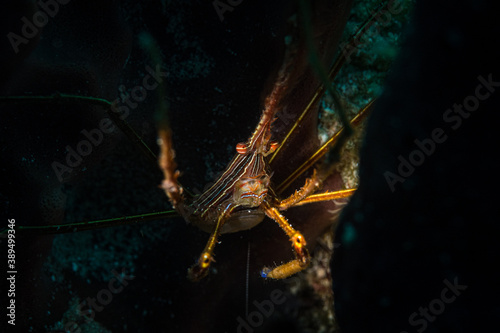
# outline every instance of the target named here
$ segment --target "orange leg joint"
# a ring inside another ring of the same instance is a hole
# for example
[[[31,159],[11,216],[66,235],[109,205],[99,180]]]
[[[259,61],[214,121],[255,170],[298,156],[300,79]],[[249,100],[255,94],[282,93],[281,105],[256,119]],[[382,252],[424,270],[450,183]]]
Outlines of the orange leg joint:
[[[310,256],[306,246],[306,241],[304,237],[300,232],[295,230],[288,222],[284,216],[279,213],[278,209],[274,207],[270,207],[267,201],[264,205],[266,215],[278,223],[279,225],[289,238],[293,248],[296,259],[292,260],[287,263],[278,266],[272,269],[265,267],[261,272],[261,276],[265,278],[282,279],[290,276],[305,269],[310,264]]]
[[[234,206],[228,206],[218,217],[217,223],[206,245],[204,250],[200,256],[198,260],[188,271],[188,278],[192,281],[198,281],[205,277],[208,273],[211,263],[215,261],[213,257],[213,253],[222,227],[227,219],[234,208]]]

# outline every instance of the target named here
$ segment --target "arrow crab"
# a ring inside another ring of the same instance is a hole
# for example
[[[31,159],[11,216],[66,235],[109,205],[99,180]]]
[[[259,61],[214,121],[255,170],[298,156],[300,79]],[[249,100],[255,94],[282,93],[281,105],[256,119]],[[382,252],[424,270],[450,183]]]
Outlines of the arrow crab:
[[[337,195],[342,196],[350,194],[352,190],[335,194],[329,193],[344,189],[339,175],[330,168],[342,144],[342,140],[329,156],[329,160],[320,165],[322,154],[333,146],[339,139],[326,140],[324,147],[319,144],[317,131],[320,100],[324,93],[326,80],[318,79],[319,68],[323,68],[323,73],[327,72],[331,61],[334,57],[339,39],[349,12],[350,1],[314,1],[310,9],[310,26],[312,31],[307,32],[307,24],[303,24],[305,18],[298,14],[289,23],[289,29],[282,29],[283,21],[291,16],[291,12],[286,12],[286,18],[268,30],[260,28],[271,41],[267,44],[252,43],[266,49],[264,56],[260,52],[255,66],[250,61],[233,64],[229,61],[225,64],[228,72],[239,73],[232,76],[231,81],[221,88],[222,82],[214,86],[213,82],[203,83],[213,88],[207,93],[218,98],[229,100],[221,112],[213,101],[207,109],[212,109],[212,113],[199,110],[205,110],[206,95],[201,96],[196,89],[196,80],[191,81],[193,87],[186,88],[184,100],[176,95],[180,87],[167,87],[165,94],[160,93],[160,88],[149,94],[159,98],[154,102],[149,98],[137,108],[152,109],[168,100],[172,110],[168,112],[170,123],[160,123],[159,136],[161,141],[159,161],[162,168],[158,168],[158,158],[144,149],[155,165],[145,165],[145,172],[140,168],[124,168],[119,171],[103,172],[103,180],[94,174],[103,169],[94,168],[100,156],[103,165],[109,164],[106,154],[112,155],[110,150],[99,154],[97,147],[89,157],[92,161],[86,162],[75,168],[71,175],[79,173],[78,177],[88,180],[75,191],[71,192],[73,184],[71,180],[62,185],[56,180],[53,188],[42,181],[39,188],[50,187],[48,193],[78,193],[69,198],[60,210],[55,209],[57,214],[43,214],[23,216],[25,207],[20,207],[15,217],[18,224],[19,235],[32,233],[36,234],[33,243],[41,242],[40,233],[72,233],[67,235],[58,236],[55,243],[61,244],[63,236],[67,239],[73,239],[72,231],[82,231],[107,226],[123,226],[117,229],[128,230],[124,225],[180,215],[203,230],[210,233],[209,239],[204,251],[203,244],[206,240],[206,234],[199,234],[184,227],[172,227],[172,223],[156,222],[167,230],[175,230],[174,234],[165,235],[158,231],[151,231],[149,226],[142,225],[132,233],[142,235],[133,244],[128,243],[128,235],[113,243],[105,243],[117,234],[112,232],[101,235],[83,248],[90,248],[94,251],[100,251],[101,247],[107,246],[111,254],[109,261],[102,260],[103,270],[112,271],[106,267],[113,265],[117,262],[133,265],[135,256],[147,247],[148,255],[142,253],[142,264],[137,264],[135,275],[149,277],[155,272],[156,281],[160,281],[157,285],[162,285],[167,278],[164,271],[156,272],[157,267],[169,265],[168,271],[182,270],[182,278],[185,279],[185,269],[193,259],[197,260],[189,271],[189,277],[193,280],[200,280],[210,272],[215,273],[206,278],[196,287],[190,285],[183,288],[177,299],[189,299],[188,295],[200,306],[209,307],[211,303],[206,299],[213,299],[216,295],[207,296],[211,289],[215,290],[219,293],[234,290],[231,286],[235,277],[234,272],[244,272],[245,268],[243,261],[249,257],[245,255],[252,247],[252,257],[255,261],[250,261],[250,272],[259,272],[268,278],[283,278],[304,269],[310,262],[309,251],[315,248],[316,238],[332,226],[331,215],[328,211],[337,208],[331,199]],[[90,90],[84,94],[77,94],[82,88],[77,85],[59,85],[55,83],[42,89],[37,86],[22,91],[33,92],[40,95],[45,94],[45,98],[17,101],[24,106],[30,103],[39,103],[30,111],[14,109],[16,116],[24,112],[45,112],[45,117],[55,114],[61,121],[54,124],[46,124],[45,128],[54,138],[54,144],[46,146],[43,134],[41,141],[37,141],[37,129],[27,130],[31,142],[40,142],[45,145],[40,149],[45,154],[38,154],[37,163],[49,166],[46,174],[55,178],[50,166],[53,159],[61,160],[61,152],[66,144],[76,149],[79,145],[70,141],[84,128],[88,129],[95,124],[83,118],[82,114],[93,114],[105,110],[108,117],[116,120],[116,126],[129,136],[123,141],[129,143],[129,138],[143,146],[141,142],[148,141],[148,146],[153,146],[154,141],[143,138],[155,131],[151,130],[152,126],[145,126],[140,116],[133,114],[124,122],[117,119],[116,104],[112,103],[116,93],[116,88],[122,82],[111,82],[110,77],[119,77],[115,72],[120,72],[127,62],[127,56],[116,63],[120,65],[111,75],[106,76],[105,84],[99,83],[99,87],[108,85],[108,91]],[[51,267],[54,281],[60,282],[58,276],[65,276],[60,267],[64,267],[77,277],[82,274],[85,259],[92,264],[100,262],[96,255],[79,250],[75,254],[70,251],[64,255],[69,266],[65,266],[51,257],[53,261],[57,263],[56,268]],[[231,12],[226,12],[226,21],[242,18],[245,11],[259,5],[243,3]],[[154,195],[161,198],[162,204],[152,208],[142,197],[143,187],[153,188]],[[144,159],[127,150],[114,163],[127,166],[134,160]],[[178,213],[165,209],[169,207],[161,192],[157,187],[163,177],[162,188],[170,198]],[[225,46],[224,52],[233,55],[231,43],[249,44],[253,41],[231,39]],[[211,161],[213,169],[222,169],[228,160],[228,166],[219,178],[215,177],[215,173],[204,170]],[[196,185],[206,182],[207,174],[216,180],[203,191],[195,191]],[[127,295],[144,294],[144,290],[133,291],[135,287],[133,283],[127,289]],[[44,253],[48,251],[46,246],[42,249],[26,247],[26,252],[35,253]],[[125,42],[113,46],[112,51],[120,50],[120,45],[126,45],[127,34],[118,29]],[[231,163],[229,155],[235,155],[235,143],[246,138],[253,130],[253,134],[248,141],[236,145],[236,154]],[[334,77],[343,61],[330,69],[328,81]],[[214,246],[220,240],[224,240],[217,252],[217,263],[213,265],[214,257]],[[235,90],[248,90],[229,99],[225,94],[231,94],[233,85]],[[14,146],[13,150],[15,156],[12,160],[20,160],[22,155],[21,150]],[[261,76],[258,84],[245,82],[250,76]],[[159,44],[166,43],[165,38],[158,33],[152,33]],[[276,221],[286,234],[270,221],[261,222],[266,215]],[[165,253],[166,258],[150,263],[158,252]],[[13,204],[22,206],[16,196],[6,195]],[[225,150],[228,145],[221,133],[227,134],[230,139],[230,154]],[[244,66],[263,67],[256,75]],[[174,143],[176,153],[175,162],[184,173],[180,178],[174,163]],[[106,56],[102,59],[98,58],[92,68],[99,68],[99,60],[108,65]],[[121,253],[126,253],[127,247],[133,247],[134,254],[128,254],[119,259]],[[25,187],[24,179],[18,176],[16,187]],[[113,200],[123,200],[126,204],[117,209]],[[207,133],[195,137],[194,141],[184,143],[194,133]],[[316,67],[310,59],[314,52],[320,65]],[[46,42],[54,31],[47,30],[42,42]],[[140,128],[139,132],[145,136],[135,136],[131,127]],[[110,210],[101,215],[101,210],[97,206],[109,206]],[[316,195],[322,182],[322,192],[328,192],[324,197]],[[128,216],[103,220],[95,220],[107,216]],[[265,289],[262,285],[262,279],[256,274],[259,278],[258,286],[255,290]],[[182,109],[186,106],[194,113],[184,114]],[[87,96],[103,96],[105,99],[83,98]],[[237,233],[219,238],[219,234],[233,232]],[[150,23],[149,30],[162,30]],[[296,208],[294,207],[316,200],[320,201]],[[152,184],[145,181],[150,176],[155,179]],[[29,207],[32,201],[26,200],[21,203]],[[169,54],[169,48],[161,49],[164,55]],[[243,258],[238,248],[243,243]],[[215,283],[219,283],[213,288],[202,288]],[[167,309],[176,305],[166,305],[162,303],[162,307]],[[149,214],[143,214],[148,209],[157,212]],[[69,223],[75,221],[86,220],[92,222]],[[109,41],[120,41],[115,35]],[[270,76],[268,82],[264,82],[263,76]],[[128,192],[131,201],[123,199]],[[138,207],[136,212],[128,209],[133,206]],[[1,103],[12,103],[13,99],[5,100]],[[112,29],[100,29],[104,32],[113,32]],[[60,78],[52,82],[67,82]],[[64,12],[62,7],[59,16],[63,18]],[[211,160],[200,158],[212,155]],[[247,46],[239,49],[241,53],[246,50]],[[26,285],[31,286],[31,280],[27,279]],[[71,82],[80,82],[71,76]],[[36,153],[28,142],[27,147]],[[96,275],[100,274],[99,269],[94,269]],[[64,205],[74,208],[64,210]],[[29,46],[36,46],[34,39]],[[84,6],[72,3],[68,6]],[[219,127],[211,127],[214,121]],[[199,312],[208,313],[211,308]],[[242,81],[238,77],[241,70],[242,74]],[[66,119],[69,112],[73,118]],[[182,283],[176,280],[171,285]],[[62,92],[67,94],[52,94],[55,92]],[[160,240],[156,233],[164,236]],[[107,46],[101,45],[101,49],[105,50]],[[153,62],[152,68],[160,62]],[[33,82],[45,82],[42,80],[33,80]],[[137,248],[140,242],[144,248]],[[127,93],[120,90],[123,97]],[[252,127],[259,123],[255,131]],[[223,35],[230,39],[231,34]],[[313,173],[315,166],[319,171]],[[39,194],[42,198],[50,196]],[[44,54],[50,54],[52,48]],[[61,212],[65,212],[64,221]],[[290,223],[282,216],[286,215]],[[346,125],[350,120],[343,120]],[[169,290],[164,293],[175,293]],[[83,293],[82,298],[89,296]],[[55,48],[59,44],[54,41]],[[134,65],[132,60],[128,66]],[[134,84],[126,83],[127,87]],[[90,278],[82,275],[85,280]],[[71,24],[69,19],[65,24]],[[222,33],[222,27],[217,33]],[[195,118],[200,121],[190,121]],[[48,155],[45,161],[43,155]],[[91,278],[97,278],[90,273]],[[275,5],[282,6],[283,2]],[[89,40],[94,41],[93,35]],[[213,128],[218,130],[211,133]],[[105,311],[112,311],[110,307]],[[130,77],[135,75],[127,73]],[[212,144],[209,140],[217,142]],[[251,167],[246,169],[243,165]],[[172,280],[173,274],[169,273]],[[125,187],[130,183],[131,187]],[[236,105],[238,98],[240,102]],[[23,124],[22,119],[18,121]]]
[[[178,182],[179,172],[176,167],[171,131],[166,121],[160,126],[159,135],[160,152],[159,163],[165,177],[161,186],[175,209],[189,222],[210,233],[210,237],[198,261],[189,271],[188,275],[191,280],[198,280],[204,277],[214,259],[214,248],[220,234],[236,232],[252,228],[264,220],[264,214],[278,223],[290,240],[296,258],[273,269],[266,268],[262,270],[261,276],[278,279],[285,278],[306,268],[310,261],[306,240],[300,231],[295,230],[280,212],[297,205],[344,198],[352,194],[354,190],[341,190],[313,195],[329,174],[324,169],[318,176],[315,170],[312,176],[305,181],[305,185],[285,199],[279,200],[277,192],[271,185],[272,170],[271,165],[279,146],[278,142],[272,141],[271,129],[277,113],[286,107],[285,101],[290,93],[290,87],[294,87],[294,76],[298,76],[293,65],[297,63],[297,41],[289,41],[287,47],[283,64],[279,71],[271,92],[265,100],[264,107],[259,123],[248,141],[236,144],[236,155],[213,185],[189,203],[185,202],[183,189]],[[307,166],[313,164],[328,151],[335,141],[332,137],[328,143],[304,162]],[[307,106],[300,118],[308,115],[316,106]],[[297,120],[285,138],[292,136],[300,121]],[[294,181],[288,177],[284,184],[280,184],[278,188],[286,187],[286,182]],[[338,63],[332,67],[338,68]]]
[[[331,89],[331,82],[347,59],[345,52],[339,55],[327,75],[323,67],[326,59],[331,57],[330,45],[324,41],[339,38],[330,35],[334,29],[329,28],[319,8],[326,9],[325,4],[317,5],[311,21],[309,5],[304,1],[298,1],[300,17],[291,19],[281,66],[275,75],[269,92],[263,103],[263,111],[257,126],[249,139],[236,145],[236,154],[218,178],[202,193],[195,197],[191,196],[186,200],[183,188],[178,181],[180,172],[177,168],[171,130],[165,109],[159,128],[159,141],[160,149],[159,164],[164,176],[161,186],[175,210],[189,223],[193,224],[211,235],[197,262],[188,270],[188,277],[195,282],[206,276],[214,258],[214,249],[220,235],[250,229],[262,222],[265,216],[275,221],[289,238],[295,258],[274,268],[264,267],[261,272],[261,277],[279,279],[288,277],[306,268],[311,261],[305,236],[293,227],[281,212],[296,206],[345,198],[353,194],[355,189],[335,189],[316,193],[334,172],[331,164],[339,160],[338,156],[329,156],[323,164],[317,162],[331,150],[338,155],[346,140],[353,133],[352,125],[357,126],[366,115],[373,102],[368,103],[351,122],[347,119],[338,97]],[[327,90],[335,100],[344,127],[314,151],[304,155],[294,161],[295,169],[278,182],[273,180],[274,162],[280,158],[280,153],[286,156],[285,149],[293,149],[289,141],[300,138],[302,121],[317,113],[319,100]],[[350,48],[359,39],[387,4],[383,4],[359,29],[350,40]],[[273,132],[273,123],[289,109],[295,109],[291,112],[293,121],[285,128]],[[304,184],[284,199],[280,197],[300,176]],[[308,90],[307,98],[297,102],[292,95],[302,93]],[[280,137],[279,142],[272,139]],[[307,172],[310,177],[303,178]],[[323,24],[323,30],[317,29]]]

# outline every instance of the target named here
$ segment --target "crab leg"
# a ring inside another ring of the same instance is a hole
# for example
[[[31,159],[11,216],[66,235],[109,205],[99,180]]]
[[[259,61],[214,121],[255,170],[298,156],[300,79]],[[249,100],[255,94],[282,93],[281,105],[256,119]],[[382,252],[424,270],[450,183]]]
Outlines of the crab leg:
[[[203,251],[198,260],[188,271],[188,278],[192,281],[198,281],[207,275],[211,262],[215,262],[213,256],[213,252],[221,229],[227,219],[235,207],[234,205],[229,204],[225,209],[219,216],[215,227]]]
[[[165,192],[174,209],[179,210],[181,207],[184,200],[183,193],[183,189],[177,181],[181,171],[175,169],[177,166],[175,162],[175,153],[172,141],[172,134],[170,128],[160,128],[158,132],[158,142],[160,149],[158,161],[160,167],[163,172],[164,178],[160,186]]]
[[[279,213],[278,209],[269,205],[266,201],[263,205],[266,215],[278,223],[279,225],[289,238],[296,257],[297,258],[287,263],[283,264],[272,269],[265,267],[261,272],[261,276],[266,278],[281,279],[292,275],[306,268],[310,262],[310,256],[306,246],[306,241],[304,237],[300,232],[295,230],[288,222],[284,216]]]
[[[313,193],[318,189],[321,184],[317,176],[316,170],[314,170],[313,175],[309,178],[307,178],[305,183],[303,187],[296,191],[286,199],[282,200],[278,203],[278,209],[281,211],[287,210],[289,208],[295,206]]]
[[[332,191],[315,194],[308,196],[302,200],[294,204],[293,207],[311,203],[318,202],[333,200],[338,199],[345,198],[350,196],[353,195],[356,190],[357,189],[346,189],[344,190]]]
[[[315,170],[313,174],[310,178],[307,178],[304,186],[295,192],[287,198],[281,201],[277,205],[278,209],[282,211],[286,210],[291,207],[294,207],[310,203],[326,201],[344,198],[348,197],[354,194],[357,189],[349,189],[334,191],[329,191],[321,193],[313,194],[320,186],[322,184],[318,178]]]

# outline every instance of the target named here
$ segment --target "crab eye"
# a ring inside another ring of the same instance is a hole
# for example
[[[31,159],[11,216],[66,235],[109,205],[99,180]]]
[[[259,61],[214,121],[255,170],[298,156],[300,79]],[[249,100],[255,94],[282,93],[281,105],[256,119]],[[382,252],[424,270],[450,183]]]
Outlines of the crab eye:
[[[276,150],[279,146],[278,142],[274,141],[271,141],[269,145],[269,152],[272,153]]]
[[[244,143],[238,143],[236,146],[236,150],[238,154],[246,154],[248,152],[248,148],[246,144]]]

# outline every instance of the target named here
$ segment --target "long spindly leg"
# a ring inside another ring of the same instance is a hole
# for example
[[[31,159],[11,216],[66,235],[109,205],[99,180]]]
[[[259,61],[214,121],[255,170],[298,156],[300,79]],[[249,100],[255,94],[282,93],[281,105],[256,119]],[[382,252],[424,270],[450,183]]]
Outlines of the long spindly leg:
[[[292,206],[298,206],[309,203],[332,200],[349,197],[355,192],[355,189],[342,190],[309,195],[316,189],[316,176],[314,173],[312,177],[307,179],[304,186],[289,197],[278,204],[278,208],[272,207],[265,201],[264,206],[266,215],[278,223],[279,225],[289,238],[296,257],[295,259],[271,269],[266,267],[261,272],[261,276],[265,278],[281,279],[286,278],[303,270],[309,265],[310,260],[310,256],[306,246],[306,241],[303,235],[298,231],[293,228],[278,210],[284,210]]]
[[[339,142],[339,138],[345,134],[342,129],[335,134],[320,147],[301,165],[293,172],[280,184],[276,188],[276,193],[279,194],[289,187],[292,182],[294,181],[307,170],[311,167],[330,151],[338,151],[342,146],[341,142]],[[372,100],[358,112],[358,113],[351,121],[351,127],[357,127],[365,118],[373,107],[375,100]],[[319,170],[319,176],[320,180],[324,180],[330,171],[327,164]]]
[[[177,210],[182,209],[184,199],[183,194],[183,189],[179,184],[177,180],[180,174],[179,170],[176,170],[175,153],[172,141],[172,134],[170,128],[165,125],[158,130],[158,142],[160,149],[160,153],[158,161],[160,167],[163,172],[164,178],[160,187],[164,190],[173,207]]]
[[[281,211],[287,210],[287,209],[296,205],[307,197],[313,193],[319,188],[321,183],[317,176],[316,170],[314,170],[313,175],[309,178],[307,178],[305,184],[298,190],[297,190],[291,195],[287,198],[283,200],[278,203],[278,209]]]
[[[160,186],[164,191],[173,207],[181,216],[187,217],[186,205],[184,203],[184,192],[183,187],[177,182],[180,175],[180,171],[176,169],[177,165],[175,161],[175,152],[173,144],[172,133],[169,117],[169,105],[167,102],[167,91],[165,82],[160,81],[156,90],[156,95],[157,101],[155,115],[157,121],[158,133],[158,144],[160,148],[160,152],[158,158],[158,163],[164,177]],[[141,33],[139,40],[141,46],[158,65],[162,63],[160,47],[155,39],[147,33]]]
[[[280,214],[277,208],[270,206],[266,201],[264,204],[264,209],[267,216],[276,221],[289,238],[295,254],[296,259],[290,261],[274,268],[264,268],[261,272],[261,276],[266,278],[283,279],[303,270],[310,264],[310,256],[306,246],[306,241],[304,237],[300,232],[295,230],[288,222],[284,216]]]
[[[282,211],[286,210],[291,207],[294,207],[310,203],[333,200],[337,199],[344,198],[351,196],[357,189],[348,189],[336,191],[329,191],[321,193],[316,194],[312,194],[317,190],[321,183],[317,176],[316,171],[314,171],[313,175],[309,178],[307,178],[304,186],[295,192],[287,198],[281,201],[277,204],[278,210]]]
[[[341,52],[331,67],[327,75],[320,65],[318,61],[314,61],[317,57],[315,48],[311,42],[312,36],[307,24],[309,19],[307,14],[310,10],[306,7],[304,12],[304,5],[308,5],[303,1],[299,1],[302,8],[301,14],[306,16],[302,21],[305,27],[307,43],[307,50],[309,54],[309,58],[314,70],[318,73],[322,83],[317,89],[311,100],[303,111],[285,136],[281,144],[273,153],[269,160],[271,167],[274,160],[280,153],[285,144],[292,136],[296,129],[300,127],[301,123],[310,112],[314,112],[314,108],[327,90],[331,90],[331,84],[343,66],[349,59],[350,54],[358,47],[360,41],[364,35],[372,26],[376,17],[386,9],[389,2],[381,3],[375,11],[375,14],[371,16],[362,23],[355,33],[351,36],[349,40],[341,49],[350,51],[346,52]],[[285,186],[280,185],[279,188],[284,189],[289,185],[289,183]],[[291,175],[292,179],[296,179],[296,175]],[[351,126],[356,125],[351,122]],[[345,114],[342,110],[338,111]],[[298,173],[300,175],[304,170]]]
[[[351,197],[349,196],[353,195],[356,190],[357,189],[344,189],[346,190],[331,191],[320,193],[310,195],[299,201],[294,204],[293,207],[300,206],[306,204],[317,202],[327,201],[344,198]]]
[[[322,183],[331,173],[333,169],[330,163],[323,163],[317,172],[315,168],[312,176],[306,179],[304,186],[285,199],[279,202],[277,206],[281,212],[291,207],[302,205],[308,203],[331,200],[348,197],[354,193],[356,189],[351,189],[313,194],[317,190],[321,187]],[[339,145],[338,139],[342,134],[342,129],[325,142],[311,157],[310,157],[284,180],[276,189],[276,193],[280,194],[294,181],[309,168],[312,167],[321,158],[331,150],[338,152],[342,144]],[[367,115],[373,106],[374,99],[363,108],[359,112],[351,121],[351,126],[354,127],[360,124]]]
[[[222,227],[227,219],[234,208],[234,206],[227,206],[225,210],[218,216],[217,222],[213,231],[202,253],[197,261],[188,271],[188,278],[192,281],[198,281],[205,277],[212,262],[215,262],[213,252]]]

